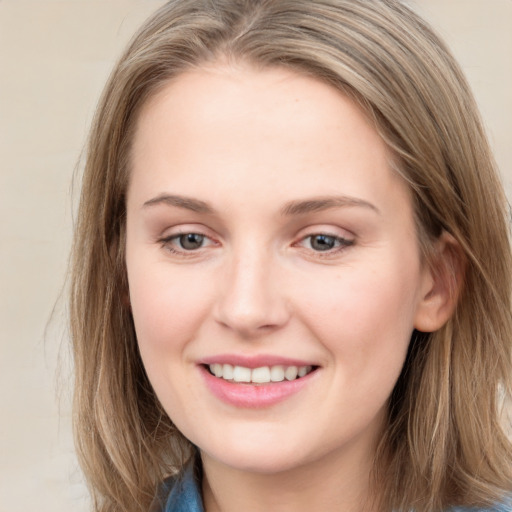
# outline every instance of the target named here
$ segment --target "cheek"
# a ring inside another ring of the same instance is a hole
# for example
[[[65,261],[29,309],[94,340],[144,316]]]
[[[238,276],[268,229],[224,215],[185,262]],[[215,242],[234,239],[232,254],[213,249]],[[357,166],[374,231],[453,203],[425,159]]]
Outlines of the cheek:
[[[128,277],[130,292],[130,299],[136,332],[141,352],[155,352],[159,353],[176,350],[191,338],[196,327],[205,313],[209,299],[209,293],[206,286],[208,281],[198,280],[181,271],[171,272],[167,264],[163,263],[159,271],[148,272],[142,271],[143,265],[131,272],[128,266]]]
[[[188,370],[192,360],[189,354],[190,343],[197,335],[198,328],[202,323],[207,306],[208,292],[198,284],[191,286],[194,281],[184,271],[171,272],[169,266],[164,263],[158,270],[150,272],[138,271],[144,268],[152,268],[140,265],[136,268],[128,267],[131,306],[140,354],[149,379],[156,393],[171,418],[182,431],[192,430],[186,419],[195,417],[195,400],[190,400],[191,376]]]
[[[302,308],[305,321],[325,345],[332,352],[348,366],[358,370],[362,368],[372,368],[372,363],[381,367],[389,366],[395,369],[402,364],[412,332],[417,301],[417,287],[419,280],[419,267],[414,258],[405,262],[403,258],[382,259],[360,267],[345,267],[331,279],[328,288],[318,286],[313,280],[309,284],[307,297]]]

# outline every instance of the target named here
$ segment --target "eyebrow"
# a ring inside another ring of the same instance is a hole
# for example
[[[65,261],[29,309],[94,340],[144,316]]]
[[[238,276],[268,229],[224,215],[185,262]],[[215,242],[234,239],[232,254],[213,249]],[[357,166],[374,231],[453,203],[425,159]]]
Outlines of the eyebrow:
[[[143,205],[144,208],[162,204],[181,208],[193,211],[199,213],[213,214],[216,211],[207,203],[200,200],[184,196],[164,194],[160,195],[147,201]]]
[[[328,196],[301,200],[291,201],[285,204],[280,212],[282,216],[286,216],[301,215],[314,212],[318,212],[333,208],[350,207],[362,207],[373,211],[380,214],[379,210],[376,206],[369,202],[361,199],[348,196]],[[199,213],[212,214],[216,213],[215,209],[206,202],[189,197],[178,195],[162,194],[143,203],[143,208],[162,204],[185,209]]]
[[[281,214],[285,216],[294,215],[298,215],[322,211],[333,208],[348,207],[362,207],[373,211],[376,213],[380,214],[380,210],[376,206],[369,202],[362,199],[346,196],[329,196],[325,197],[312,198],[307,200],[292,201],[286,204],[281,210]]]

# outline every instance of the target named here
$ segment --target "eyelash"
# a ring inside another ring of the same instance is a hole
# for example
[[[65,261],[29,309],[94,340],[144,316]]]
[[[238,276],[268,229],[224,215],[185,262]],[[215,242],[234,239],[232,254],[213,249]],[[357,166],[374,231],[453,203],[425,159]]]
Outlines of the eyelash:
[[[292,245],[295,246],[301,246],[307,250],[312,250],[316,257],[325,258],[334,256],[355,244],[355,240],[349,239],[335,235],[320,232],[307,235]],[[182,232],[158,239],[158,243],[165,249],[171,253],[183,257],[195,257],[199,251],[205,247],[202,245],[195,249],[184,249],[186,248],[177,249],[171,245],[173,242],[178,241],[183,237],[193,235],[201,237],[201,242],[208,239],[211,243],[207,245],[215,245],[216,243],[209,237],[202,233],[192,231]],[[311,247],[308,249],[302,245],[306,240],[310,240],[310,247],[312,240],[316,237],[323,237],[332,241],[337,246],[324,251],[320,250],[315,250]]]
[[[356,240],[344,238],[340,236],[334,235],[327,233],[314,233],[304,237],[298,242],[293,245],[302,245],[305,241],[309,240],[309,249],[313,250],[316,257],[327,258],[338,255],[338,254],[354,244]],[[324,250],[314,250],[311,246],[314,238],[319,238],[321,237],[331,240],[335,245],[335,247]]]
[[[190,231],[181,232],[159,239],[158,241],[162,246],[165,249],[173,254],[184,257],[191,257],[196,256],[199,250],[203,249],[202,245],[196,249],[184,249],[186,248],[177,249],[172,246],[173,242],[178,240],[183,237],[194,235],[202,237],[202,240],[208,240],[212,241],[211,238],[204,234],[198,232]]]

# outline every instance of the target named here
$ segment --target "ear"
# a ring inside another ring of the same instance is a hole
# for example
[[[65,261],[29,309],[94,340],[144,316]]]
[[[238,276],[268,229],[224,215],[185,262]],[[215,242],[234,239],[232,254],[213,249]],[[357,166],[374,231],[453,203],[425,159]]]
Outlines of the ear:
[[[458,301],[463,284],[465,269],[465,257],[460,245],[452,235],[444,231],[435,243],[428,260],[424,263],[423,276],[421,286],[420,300],[416,310],[414,326],[418,331],[431,332],[438,330],[448,321],[453,314]]]

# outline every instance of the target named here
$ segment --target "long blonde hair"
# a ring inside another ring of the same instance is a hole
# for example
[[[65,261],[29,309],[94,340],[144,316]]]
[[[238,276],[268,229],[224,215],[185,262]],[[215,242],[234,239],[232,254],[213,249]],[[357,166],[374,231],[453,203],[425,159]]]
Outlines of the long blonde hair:
[[[511,288],[512,270],[507,205],[471,91],[449,51],[421,18],[397,0],[172,0],[155,13],[139,31],[113,71],[100,102],[89,139],[73,252],[70,312],[76,376],[74,400],[76,444],[84,472],[90,484],[96,511],[146,511],[160,479],[180,469],[194,449],[177,430],[162,408],[149,383],[140,358],[127,298],[127,283],[124,258],[125,230],[125,195],[128,181],[130,146],[139,109],[151,95],[184,70],[223,58],[247,61],[258,66],[284,66],[325,81],[351,97],[373,118],[377,129],[396,157],[397,168],[412,190],[420,245],[428,261],[431,244],[444,230],[456,239],[464,255],[465,267],[464,282],[455,313],[448,323],[434,334],[414,333],[406,363],[390,400],[388,425],[376,456],[374,474],[383,490],[383,510],[430,512],[452,505],[486,505],[512,489],[512,447],[500,423],[501,404],[511,389]]]

